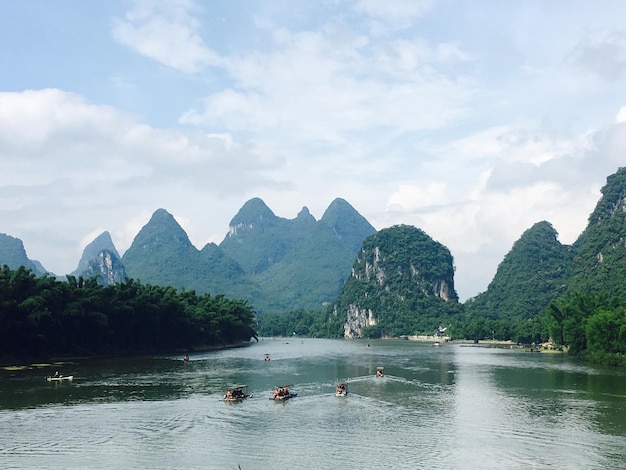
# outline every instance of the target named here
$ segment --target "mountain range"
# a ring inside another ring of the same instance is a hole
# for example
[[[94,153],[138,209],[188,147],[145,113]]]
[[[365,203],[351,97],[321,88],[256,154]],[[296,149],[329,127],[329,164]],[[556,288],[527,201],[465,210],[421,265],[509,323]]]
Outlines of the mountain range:
[[[229,224],[228,233],[220,244],[209,243],[199,250],[193,246],[184,230],[166,210],[158,209],[137,235],[129,249],[120,257],[106,231],[86,247],[74,275],[89,277],[98,275],[103,283],[118,282],[126,276],[147,283],[218,294],[246,300],[261,314],[330,307],[336,315],[348,319],[356,314],[362,324],[346,322],[346,335],[359,335],[364,329],[384,325],[388,331],[400,331],[402,321],[418,327],[422,323],[406,319],[427,310],[430,316],[449,315],[460,311],[454,285],[452,256],[447,248],[431,239],[421,230],[405,225],[377,231],[343,198],[333,201],[318,222],[305,206],[294,220],[277,217],[258,197],[246,202]],[[626,291],[623,280],[626,274],[626,167],[609,176],[586,228],[573,245],[563,245],[558,240],[558,234],[549,222],[541,220],[524,232],[504,258],[487,290],[461,305],[468,316],[497,320],[528,321],[543,313],[549,303],[569,292],[606,290],[624,296]],[[41,264],[28,259],[20,239],[0,234],[0,263],[13,267],[24,265],[38,274],[45,272]],[[403,319],[389,317],[393,311],[401,311]]]

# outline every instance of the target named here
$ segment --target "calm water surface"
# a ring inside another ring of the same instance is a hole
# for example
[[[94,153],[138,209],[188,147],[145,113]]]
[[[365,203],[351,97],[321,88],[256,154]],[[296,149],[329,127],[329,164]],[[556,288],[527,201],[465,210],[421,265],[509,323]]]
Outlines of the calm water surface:
[[[179,356],[105,361],[82,361],[62,366],[61,373],[75,376],[73,383],[46,383],[44,370],[0,374],[0,467],[4,469],[374,469],[382,468],[523,469],[531,468],[626,469],[626,370],[588,366],[566,356],[446,344],[439,347],[408,341],[355,341],[288,338],[265,339],[249,347],[193,355],[186,365]],[[227,386],[237,383],[247,384],[253,397],[242,403],[226,403],[221,400]],[[268,400],[275,385],[292,384],[299,397],[278,404]],[[340,381],[348,383],[349,395],[345,398],[334,397],[334,387]],[[374,376],[377,365],[386,367],[383,379]],[[272,357],[268,363],[262,359],[266,352]]]

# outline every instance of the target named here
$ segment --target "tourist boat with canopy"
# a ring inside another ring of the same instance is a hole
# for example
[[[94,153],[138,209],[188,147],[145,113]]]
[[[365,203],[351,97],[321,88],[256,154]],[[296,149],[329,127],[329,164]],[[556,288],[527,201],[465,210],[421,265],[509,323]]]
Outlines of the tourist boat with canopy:
[[[224,401],[231,402],[239,402],[251,397],[252,395],[246,392],[247,385],[234,385],[227,390],[224,396]]]

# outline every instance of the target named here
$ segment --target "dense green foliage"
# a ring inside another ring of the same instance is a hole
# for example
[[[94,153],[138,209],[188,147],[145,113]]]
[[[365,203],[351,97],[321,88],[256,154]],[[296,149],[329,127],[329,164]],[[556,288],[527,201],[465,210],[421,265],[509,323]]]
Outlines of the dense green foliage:
[[[551,336],[557,344],[565,346],[571,353],[593,361],[626,366],[626,168],[620,168],[616,173],[608,177],[606,185],[602,189],[602,196],[589,218],[587,227],[573,246],[575,255],[571,275],[568,281],[566,294],[549,304],[547,316]]]
[[[199,295],[192,291],[178,291],[174,288],[147,285],[131,280],[111,286],[100,286],[94,278],[87,280],[70,276],[63,282],[49,276],[37,277],[29,270],[22,267],[12,271],[6,264],[0,271],[0,357],[27,358],[104,354],[127,354],[160,352],[222,345],[247,340],[256,335],[254,312],[245,301],[228,299],[223,296]]]
[[[372,311],[376,319],[376,325],[370,325],[360,333],[364,336],[375,337],[409,335],[426,332],[431,333],[440,325],[449,323],[463,309],[458,302],[453,279],[454,274],[453,259],[448,249],[417,228],[405,225],[398,225],[378,232],[366,238],[353,267],[353,276],[346,281],[341,295],[333,307],[344,316],[351,310]]]
[[[549,302],[563,295],[570,272],[573,256],[571,248],[560,244],[557,239],[557,233],[549,223],[544,221],[536,224],[525,232],[508,253],[498,267],[496,274],[485,292],[466,302],[465,306],[468,314],[489,319],[528,320],[542,313]]]
[[[626,168],[621,168],[618,172],[608,177],[606,185],[601,190],[602,196],[590,217],[586,228],[574,245],[575,256],[570,280],[567,287],[570,292],[598,292],[606,290],[612,293],[626,298],[626,232]]]
[[[582,294],[570,294],[550,303],[547,316],[551,335],[557,345],[567,347],[571,353],[596,362],[626,366],[626,300],[621,296],[610,295],[605,291]]]

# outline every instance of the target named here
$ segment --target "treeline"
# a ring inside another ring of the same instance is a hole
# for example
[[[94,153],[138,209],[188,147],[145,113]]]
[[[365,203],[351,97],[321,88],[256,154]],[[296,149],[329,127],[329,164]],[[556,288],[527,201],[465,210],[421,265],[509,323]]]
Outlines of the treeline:
[[[433,335],[439,326],[447,327],[445,335],[451,335],[453,339],[488,340],[509,340],[519,344],[536,345],[552,340],[554,348],[566,350],[571,354],[593,362],[611,365],[626,366],[626,301],[622,297],[601,293],[572,294],[551,302],[545,312],[529,319],[509,318],[491,318],[470,314],[463,310],[463,305],[458,303],[456,315],[430,316],[420,319],[420,329],[402,327],[401,322],[390,328],[379,325],[363,328],[363,338],[397,337],[404,334],[411,335],[426,334]],[[303,336],[337,338],[343,337],[343,326],[345,319],[333,314],[332,309],[322,311],[301,310],[260,316],[258,320],[258,332],[263,336],[290,336],[294,334]]]
[[[430,312],[427,306],[422,308],[420,315],[403,310],[399,310],[375,326],[364,327],[362,333],[363,337],[371,339],[391,337],[399,337],[403,335],[434,335],[440,326],[446,328],[446,333],[457,339],[486,340],[486,339],[509,340],[524,344],[537,344],[547,341],[550,336],[549,327],[550,323],[545,315],[529,320],[501,319],[491,319],[469,315],[464,311],[463,304],[451,302],[447,311],[443,312],[435,305]],[[310,337],[343,338],[346,318],[335,313],[331,307],[324,310],[308,310],[302,309],[289,312],[259,315],[257,319],[257,330],[260,336],[288,336],[297,335]],[[435,299],[431,303],[436,304]]]
[[[282,313],[275,313],[259,315],[257,319],[257,329],[260,336],[289,336],[296,335],[308,337],[327,338],[343,338],[344,332],[344,323],[345,319],[333,314],[329,311],[322,311],[299,309],[300,310]]]
[[[106,287],[98,284],[96,278],[86,279],[67,276],[67,281],[60,281],[50,276],[37,277],[32,271],[23,267],[13,270],[5,265],[0,271],[0,357],[15,359],[81,355],[150,353],[181,350],[224,345],[248,340],[257,336],[255,314],[246,301],[229,299],[221,295],[197,294],[193,291],[179,291],[174,288],[149,285],[130,279],[122,283]]]

